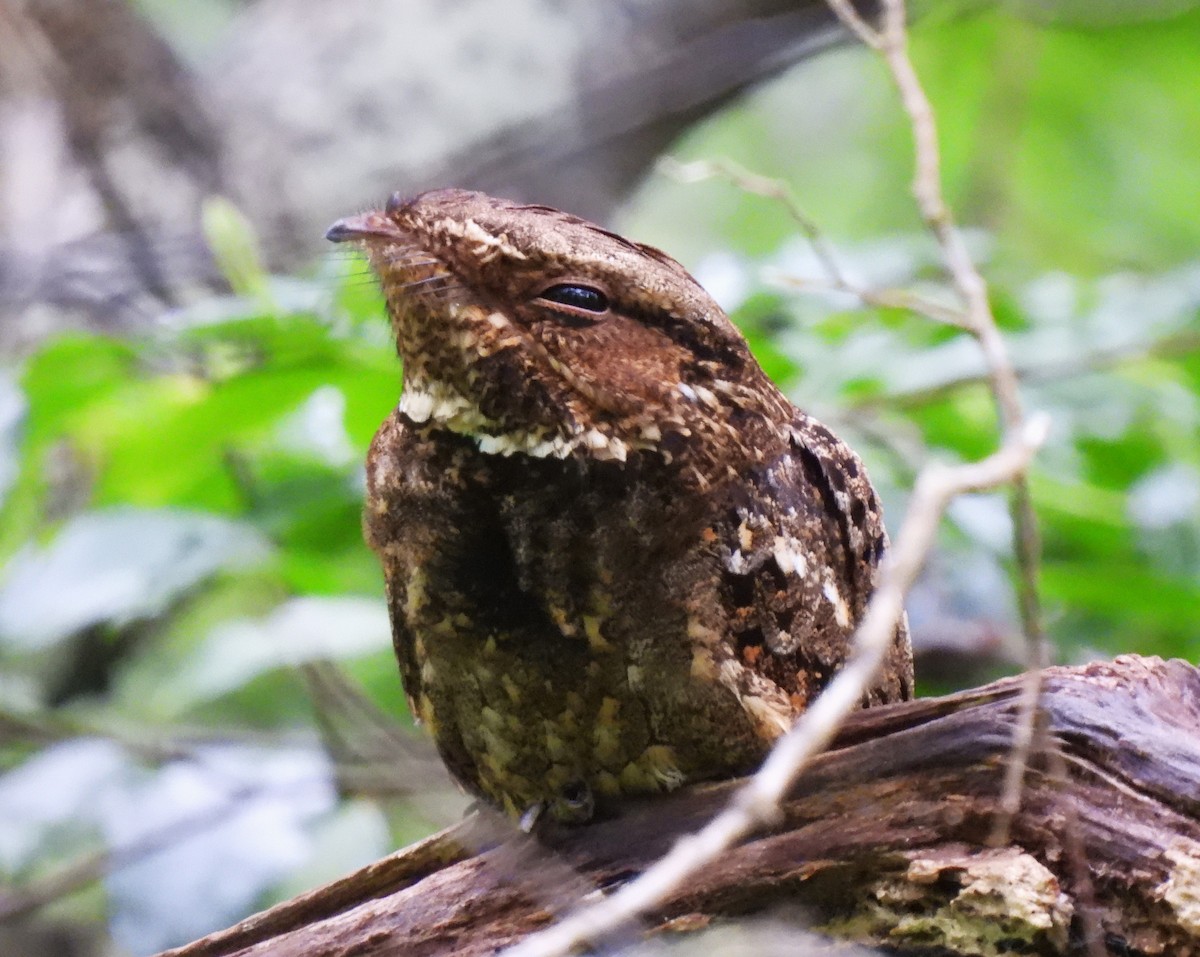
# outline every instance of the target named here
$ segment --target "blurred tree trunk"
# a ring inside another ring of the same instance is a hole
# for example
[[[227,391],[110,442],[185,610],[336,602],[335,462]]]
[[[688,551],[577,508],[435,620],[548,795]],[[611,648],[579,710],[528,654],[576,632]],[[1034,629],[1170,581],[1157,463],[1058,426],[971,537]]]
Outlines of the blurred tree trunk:
[[[200,230],[200,204],[213,193],[225,194],[246,211],[262,238],[270,266],[286,269],[314,255],[326,224],[350,210],[378,204],[391,192],[457,184],[555,205],[602,222],[678,134],[752,85],[845,37],[822,0],[505,0],[257,0],[240,4],[220,39],[187,63],[129,0],[0,0],[0,321],[0,355],[74,320],[114,329],[144,321],[169,305],[221,282]],[[1066,0],[1017,5],[1017,10],[1040,19],[1073,18],[1094,24],[1176,14],[1197,0],[1112,0],[1100,9]],[[975,0],[938,0],[941,16],[988,6]],[[909,0],[910,14],[933,6],[932,0]],[[863,11],[875,10],[878,0],[855,0]]]
[[[324,226],[349,210],[379,203],[391,192],[455,184],[543,202],[603,221],[658,154],[680,131],[751,84],[833,41],[838,36],[823,0],[661,0],[598,5],[588,0],[457,0],[340,0],[265,0],[245,6],[204,61],[190,67],[126,0],[0,0],[0,313],[23,321],[0,324],[0,348],[30,341],[74,316],[111,328],[135,321],[185,297],[189,288],[219,280],[199,229],[201,203],[214,192],[230,196],[251,218],[275,267],[292,265],[318,250]]]
[[[833,746],[804,773],[783,805],[780,824],[722,855],[646,917],[643,930],[684,932],[790,906],[821,931],[910,952],[946,954],[1086,954],[1085,931],[1099,929],[1099,953],[1189,956],[1200,951],[1200,672],[1186,662],[1127,656],[1111,662],[1045,672],[1042,717],[1067,769],[1062,776],[1036,755],[1026,774],[1021,806],[1005,835],[997,836],[998,807],[1017,720],[1021,677],[954,695],[871,709],[851,716]],[[496,824],[474,819],[330,885],[161,957],[357,954],[484,955],[515,942],[570,908],[589,892],[625,883],[719,811],[738,787],[734,781],[647,801],[620,818],[532,838],[499,836]],[[823,952],[810,940],[801,953]]]

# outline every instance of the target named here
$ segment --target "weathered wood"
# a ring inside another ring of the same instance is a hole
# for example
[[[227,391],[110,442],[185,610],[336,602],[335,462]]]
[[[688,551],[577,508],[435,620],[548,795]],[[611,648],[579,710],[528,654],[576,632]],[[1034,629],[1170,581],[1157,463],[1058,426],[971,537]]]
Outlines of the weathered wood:
[[[798,903],[819,930],[908,950],[972,954],[1081,952],[1081,911],[1091,908],[1109,953],[1200,955],[1200,671],[1185,662],[1126,656],[1109,663],[1047,671],[1042,698],[1046,728],[1064,758],[1066,777],[1055,776],[1039,758],[1027,772],[1023,803],[1003,846],[991,844],[1022,684],[1015,678],[952,696],[879,708],[852,716],[832,749],[813,764],[789,797],[778,826],[728,853],[678,891],[647,923],[647,927],[687,927]],[[612,887],[639,873],[681,836],[701,826],[728,800],[738,783],[725,782],[645,802],[617,819],[530,839],[516,836],[495,844],[495,828],[474,819],[313,894],[171,953],[171,957],[217,957],[221,955],[486,955],[544,925],[589,890]],[[1068,834],[1087,860],[1072,856]]]

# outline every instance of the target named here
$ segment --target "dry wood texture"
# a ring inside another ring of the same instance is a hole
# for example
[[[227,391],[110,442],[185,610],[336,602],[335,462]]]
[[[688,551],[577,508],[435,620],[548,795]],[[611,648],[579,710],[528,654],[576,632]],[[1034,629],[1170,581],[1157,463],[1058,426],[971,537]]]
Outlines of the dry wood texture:
[[[961,694],[882,707],[853,715],[831,750],[815,763],[790,795],[777,827],[734,850],[676,894],[645,926],[693,927],[786,904],[801,904],[815,926],[829,933],[916,951],[971,954],[1056,954],[1080,951],[1080,911],[1092,906],[1111,954],[1200,955],[1200,671],[1186,662],[1126,656],[1115,661],[1047,671],[1042,702],[1047,729],[1063,755],[1067,776],[1059,778],[1036,760],[1027,775],[1024,802],[1004,844],[992,844],[997,804],[1020,694],[1020,679],[1008,679]],[[496,825],[477,817],[330,886],[169,954],[175,957],[231,955],[486,955],[546,924],[586,892],[616,885],[642,870],[678,838],[701,825],[736,791],[734,781],[643,803],[617,819],[542,836],[541,846],[526,838],[496,839]],[[1070,849],[1072,831],[1086,859],[1086,871]]]

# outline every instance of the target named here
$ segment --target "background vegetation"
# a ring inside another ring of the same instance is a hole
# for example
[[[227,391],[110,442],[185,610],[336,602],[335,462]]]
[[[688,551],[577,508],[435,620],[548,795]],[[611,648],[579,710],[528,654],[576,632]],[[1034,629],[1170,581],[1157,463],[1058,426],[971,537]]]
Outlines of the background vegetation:
[[[140,954],[182,942],[367,861],[457,815],[461,806],[415,742],[391,654],[379,572],[359,533],[363,459],[371,434],[398,398],[399,372],[377,294],[361,263],[332,256],[303,276],[268,276],[257,263],[254,237],[232,207],[213,201],[207,231],[234,293],[176,310],[139,337],[63,334],[0,369],[0,756],[1,913],[43,903],[41,921],[66,928],[107,926],[112,940],[88,946]],[[923,24],[914,32],[915,57],[938,114],[949,199],[971,233],[1032,407],[1050,412],[1055,428],[1031,478],[1045,541],[1042,593],[1059,661],[1133,652],[1200,659],[1200,46],[1200,11],[1148,23],[1047,23],[993,11]],[[966,336],[896,310],[871,309],[834,292],[786,209],[719,181],[685,185],[660,174],[647,181],[614,225],[681,258],[728,308],[775,380],[863,453],[896,526],[912,477],[926,460],[976,458],[995,447],[997,427],[979,356]],[[671,152],[683,159],[725,156],[787,181],[858,283],[946,296],[934,249],[910,204],[910,132],[879,63],[850,47],[800,66],[691,131]],[[989,494],[957,502],[927,577],[909,603],[925,694],[1019,668],[1005,499]]]

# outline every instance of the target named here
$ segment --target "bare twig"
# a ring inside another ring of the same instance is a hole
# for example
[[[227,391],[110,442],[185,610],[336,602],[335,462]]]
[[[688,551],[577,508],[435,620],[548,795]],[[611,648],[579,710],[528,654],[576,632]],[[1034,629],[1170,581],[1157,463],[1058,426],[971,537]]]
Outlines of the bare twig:
[[[957,494],[994,487],[1021,474],[1048,432],[1048,418],[1037,415],[990,457],[973,465],[927,467],[918,480],[906,519],[881,568],[879,582],[855,635],[853,656],[788,734],[779,741],[763,766],[738,793],[734,801],[702,830],[678,842],[671,851],[635,880],[602,901],[579,909],[554,926],[530,937],[506,952],[507,957],[562,957],[585,943],[595,942],[659,904],[688,877],[749,834],[776,819],[779,803],[805,765],[826,746],[844,717],[859,704],[863,693],[891,644],[907,592],[916,577],[935,538],[938,524],[947,505]]]
[[[834,253],[814,220],[808,215],[791,189],[784,181],[753,173],[729,159],[705,160],[682,163],[670,156],[658,160],[657,169],[682,183],[693,183],[713,178],[724,178],[745,192],[780,202],[807,239],[834,287],[843,291],[858,293],[841,270]]]
[[[851,295],[863,303],[878,308],[906,310],[947,325],[966,329],[963,311],[904,289],[874,289],[831,281],[825,284],[815,280],[781,274],[773,274],[765,278],[767,282],[801,291],[822,292],[839,292]]]
[[[780,202],[808,241],[827,278],[826,284],[785,275],[772,276],[770,281],[800,289],[821,289],[849,294],[866,304],[882,308],[897,308],[912,311],[942,323],[964,329],[968,328],[966,318],[961,311],[904,290],[873,290],[853,282],[842,268],[833,249],[814,220],[808,215],[791,189],[784,181],[763,176],[745,169],[729,159],[705,160],[682,163],[672,157],[665,157],[658,162],[658,170],[684,183],[692,183],[714,178],[723,178],[745,192]]]
[[[978,341],[984,356],[1005,435],[1022,428],[1024,416],[1016,374],[991,310],[986,282],[975,265],[943,196],[936,120],[909,54],[904,0],[883,0],[882,26],[877,43],[871,43],[887,64],[913,131],[915,168],[912,190],[922,217],[940,247],[946,269],[965,307],[965,326]],[[997,823],[997,838],[1003,840],[1013,814],[1019,809],[1023,779],[1033,745],[1041,670],[1050,662],[1039,600],[1040,536],[1027,478],[1018,474],[1012,482],[1011,508],[1018,572],[1018,603],[1027,646],[1028,674],[1022,709],[1005,780],[1002,817]],[[830,5],[848,28],[857,30],[853,18],[846,17],[845,2],[830,0]]]
[[[983,352],[1007,443],[1025,424],[1017,376],[990,307],[987,284],[974,263],[943,196],[936,123],[933,112],[909,55],[905,0],[882,0],[882,26],[879,34],[863,39],[880,53],[888,67],[914,132],[914,160],[913,194],[926,225],[937,240],[947,270],[964,306],[968,327]],[[1025,774],[1032,750],[1054,751],[1052,744],[1037,734],[1042,671],[1049,663],[1049,650],[1042,621],[1038,585],[1041,551],[1040,535],[1026,474],[1013,475],[1011,505],[1018,572],[1018,598],[1029,663],[992,841],[1006,843],[1012,819],[1020,808]],[[1071,858],[1083,905],[1080,915],[1089,953],[1096,957],[1104,952],[1091,900],[1087,865],[1081,846]],[[862,35],[857,16],[847,16],[845,0],[828,0],[847,27]],[[1050,764],[1065,776],[1065,768],[1056,750]]]
[[[903,0],[883,0],[884,18],[881,53],[890,70],[913,129],[915,158],[913,193],[922,216],[939,245],[948,273],[965,307],[967,326],[979,343],[989,369],[992,386],[1005,431],[1020,430],[1024,417],[1016,373],[994,318],[989,301],[986,281],[974,264],[961,231],[957,227],[942,194],[936,121],[909,55]],[[1020,476],[1013,482],[1017,556],[1021,574],[1020,600],[1023,626],[1029,643],[1031,668],[1038,669],[1048,664],[1038,596],[1037,579],[1040,560],[1040,542],[1027,482]]]
[[[867,47],[878,50],[882,47],[883,39],[879,31],[865,20],[849,0],[827,0],[828,4],[845,26]]]

